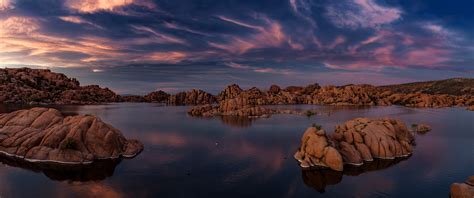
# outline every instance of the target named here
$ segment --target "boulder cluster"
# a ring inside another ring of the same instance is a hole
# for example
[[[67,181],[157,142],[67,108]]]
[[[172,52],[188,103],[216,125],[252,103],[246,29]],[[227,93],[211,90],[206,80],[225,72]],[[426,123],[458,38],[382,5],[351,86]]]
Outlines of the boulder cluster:
[[[451,186],[450,193],[450,197],[453,198],[470,198],[474,197],[474,175],[472,175],[463,183],[453,183]]]
[[[169,105],[212,105],[216,106],[213,111],[219,114],[266,114],[268,110],[254,107],[261,105],[309,104],[328,105],[399,105],[413,107],[438,107],[461,106],[474,106],[474,79],[451,79],[440,81],[425,82],[377,87],[370,85],[321,86],[317,84],[312,84],[305,86],[290,86],[282,89],[277,85],[271,85],[268,90],[261,90],[255,87],[245,90],[234,84],[228,86],[216,96],[202,90],[195,89],[185,92],[181,92],[174,94],[169,94],[163,91],[155,91],[143,96],[132,95],[128,96],[121,96],[106,88],[102,88],[96,85],[81,86],[77,80],[60,73],[55,73],[45,69],[17,68],[19,69],[0,69],[0,103],[14,103],[29,104],[33,103],[52,104],[90,104],[114,102],[150,102],[165,103]],[[217,114],[211,112],[207,113],[202,112],[197,114],[208,115]],[[236,108],[243,109],[236,112]],[[197,109],[192,111],[196,113]]]
[[[335,130],[330,137],[325,131],[318,126],[308,128],[301,139],[301,146],[294,156],[300,163],[301,167],[306,168],[314,166],[319,166],[328,167],[333,170],[342,172],[344,164],[348,164],[360,166],[366,161],[373,161],[374,158],[381,159],[392,159],[409,156],[413,152],[414,137],[412,133],[408,130],[404,123],[398,120],[390,119],[379,119],[357,118],[348,121],[341,125],[337,125]]]
[[[31,104],[39,104],[43,103],[50,104],[89,104],[109,102],[116,102],[120,101],[120,96],[117,95],[112,91],[106,88],[101,88],[95,85],[89,86],[80,86],[79,82],[73,78],[68,78],[66,75],[52,72],[46,69],[39,69],[19,68],[15,69],[11,68],[0,69],[0,103]]]
[[[325,105],[379,105],[383,106],[390,105],[398,105],[412,107],[438,107],[465,106],[474,105],[474,95],[468,95],[429,94],[420,92],[414,93],[397,93],[388,88],[377,87],[368,85],[326,86],[322,87],[317,84],[313,84],[303,87],[292,86],[282,89],[276,85],[272,85],[266,92],[254,87],[247,90],[242,90],[238,85],[232,84],[224,89],[216,98],[217,104],[208,103],[203,106],[196,106],[188,112],[192,115],[197,116],[234,115],[254,116],[256,114],[264,115],[272,112],[272,110],[267,110],[263,107],[255,108],[262,105],[308,104]]]
[[[111,159],[123,157],[133,157],[143,150],[143,144],[136,140],[128,140],[116,129],[95,116],[87,115],[80,115],[64,117],[58,110],[45,108],[33,108],[28,110],[21,110],[0,115],[0,153],[32,162],[49,162],[79,164],[87,164],[99,159]]]

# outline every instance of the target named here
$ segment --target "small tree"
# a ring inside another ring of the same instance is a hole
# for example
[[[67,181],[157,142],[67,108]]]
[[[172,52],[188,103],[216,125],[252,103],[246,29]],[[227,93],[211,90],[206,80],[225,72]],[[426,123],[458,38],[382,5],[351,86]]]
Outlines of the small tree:
[[[322,126],[314,123],[313,122],[312,127],[313,127],[317,129],[317,130],[321,130],[322,128]]]

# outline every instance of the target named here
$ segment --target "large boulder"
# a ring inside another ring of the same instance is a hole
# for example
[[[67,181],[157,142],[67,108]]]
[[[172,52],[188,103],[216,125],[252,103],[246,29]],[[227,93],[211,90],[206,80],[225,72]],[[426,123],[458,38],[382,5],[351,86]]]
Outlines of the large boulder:
[[[302,168],[308,168],[313,166],[317,166],[328,167],[333,170],[338,171],[343,171],[343,160],[341,156],[337,150],[333,147],[326,133],[323,129],[319,129],[315,127],[309,127],[305,132],[301,140],[301,145],[297,152],[294,154],[294,158],[298,160]]]
[[[45,108],[34,108],[27,110],[21,110],[10,113],[0,115],[0,152],[10,156],[12,156],[32,162],[50,162],[80,164],[90,163],[98,159],[110,159],[122,157],[133,157],[143,150],[143,144],[136,140],[128,140],[122,135],[120,131],[105,123],[99,118],[89,115],[81,115],[64,117],[58,110]]]
[[[470,198],[474,197],[474,175],[472,176],[470,176],[466,182],[462,183],[453,183],[450,188],[450,197],[453,198]]]
[[[344,162],[348,164],[361,165],[365,161],[371,161],[375,158],[386,159],[393,159],[397,157],[405,157],[411,154],[414,141],[414,137],[402,121],[391,119],[377,119],[357,118],[348,121],[341,125],[336,126],[335,131],[332,136],[344,159]]]

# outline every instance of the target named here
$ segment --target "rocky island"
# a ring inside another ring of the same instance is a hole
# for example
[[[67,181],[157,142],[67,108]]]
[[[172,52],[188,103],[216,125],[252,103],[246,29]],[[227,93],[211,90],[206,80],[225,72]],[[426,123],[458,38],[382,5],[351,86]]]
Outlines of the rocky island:
[[[143,144],[136,140],[128,140],[122,135],[120,131],[105,123],[99,118],[89,115],[63,116],[58,110],[45,108],[33,108],[26,110],[21,110],[0,115],[0,153],[27,161],[32,162],[50,162],[64,164],[91,164],[94,160],[105,159],[114,159],[124,157],[128,158],[133,157],[143,150]]]
[[[402,121],[391,119],[377,119],[357,118],[348,121],[341,125],[337,125],[335,131],[330,135],[326,134],[325,130],[318,126],[314,126],[307,129],[303,135],[300,148],[293,157],[298,160],[302,168],[306,168],[318,166],[321,167],[328,167],[333,170],[338,171],[343,171],[344,164],[360,166],[365,162],[374,160],[374,158],[381,159],[394,159],[409,156],[413,150],[414,139],[413,135],[408,129]]]

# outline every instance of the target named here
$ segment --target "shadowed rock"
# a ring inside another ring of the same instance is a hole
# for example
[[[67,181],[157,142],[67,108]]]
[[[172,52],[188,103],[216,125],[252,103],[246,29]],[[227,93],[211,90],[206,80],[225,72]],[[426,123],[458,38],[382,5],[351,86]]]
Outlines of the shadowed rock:
[[[87,164],[99,159],[113,159],[123,157],[133,157],[143,150],[143,145],[137,140],[127,140],[118,130],[103,122],[99,118],[89,115],[81,115],[64,117],[60,112],[54,109],[42,108],[34,108],[27,110],[21,110],[10,113],[0,115],[0,152],[4,154],[28,161],[33,162],[49,162],[73,164]]]

